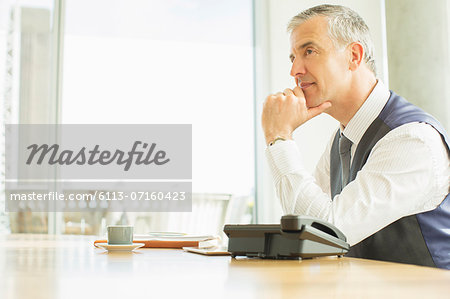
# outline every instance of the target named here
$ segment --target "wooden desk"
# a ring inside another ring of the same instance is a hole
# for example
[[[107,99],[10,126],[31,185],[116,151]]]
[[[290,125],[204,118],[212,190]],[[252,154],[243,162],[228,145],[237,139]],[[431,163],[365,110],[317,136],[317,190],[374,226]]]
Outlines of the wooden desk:
[[[141,249],[133,253],[115,252],[109,253],[93,247],[92,243],[96,237],[79,236],[25,235],[16,234],[0,236],[0,299],[25,298],[29,299],[46,298],[143,298],[322,298],[450,298],[450,271],[431,268],[350,258],[340,258],[330,257],[299,261],[285,261],[250,259],[233,259],[229,257],[208,257],[173,249]]]

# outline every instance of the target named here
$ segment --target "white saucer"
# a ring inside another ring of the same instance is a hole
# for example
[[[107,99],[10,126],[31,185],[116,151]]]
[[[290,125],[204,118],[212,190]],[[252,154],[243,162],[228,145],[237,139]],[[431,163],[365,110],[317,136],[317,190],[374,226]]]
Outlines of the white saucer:
[[[97,246],[109,251],[131,251],[144,246],[146,245],[143,243],[123,244],[114,244],[114,245],[106,243],[96,243]]]

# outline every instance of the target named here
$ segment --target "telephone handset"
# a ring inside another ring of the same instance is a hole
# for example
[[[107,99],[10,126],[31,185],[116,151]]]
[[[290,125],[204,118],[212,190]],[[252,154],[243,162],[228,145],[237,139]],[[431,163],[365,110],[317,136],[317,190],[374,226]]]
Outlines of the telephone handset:
[[[336,227],[332,224],[320,219],[313,217],[308,216],[290,215],[284,215],[281,219],[281,229],[286,232],[290,232],[301,231],[303,225],[310,226],[313,228],[317,229],[331,235],[344,241],[346,241],[345,235]]]
[[[279,225],[271,224],[225,225],[224,231],[229,238],[228,250],[233,257],[242,256],[281,259],[293,259],[310,258],[320,256],[338,255],[341,256],[348,252],[350,246],[346,241],[346,237],[340,230],[330,223],[314,217],[295,215],[286,215],[282,217]]]

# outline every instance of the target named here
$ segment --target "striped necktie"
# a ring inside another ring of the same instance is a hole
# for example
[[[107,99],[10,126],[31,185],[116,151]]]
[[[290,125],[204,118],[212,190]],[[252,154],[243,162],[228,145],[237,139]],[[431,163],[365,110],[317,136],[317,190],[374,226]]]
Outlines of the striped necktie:
[[[351,151],[350,151],[352,143],[345,135],[341,134],[339,141],[339,149],[341,165],[342,175],[342,188],[343,188],[348,184],[350,172]]]

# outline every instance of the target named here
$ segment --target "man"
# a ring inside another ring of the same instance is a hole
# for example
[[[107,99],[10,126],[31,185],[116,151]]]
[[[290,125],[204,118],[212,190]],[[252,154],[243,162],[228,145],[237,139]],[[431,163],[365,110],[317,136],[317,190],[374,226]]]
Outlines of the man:
[[[348,256],[392,261],[445,268],[450,269],[450,205],[449,186],[450,178],[449,155],[449,139],[439,123],[432,117],[389,90],[376,76],[372,42],[367,25],[354,11],[342,6],[322,5],[307,10],[294,17],[288,25],[291,47],[291,74],[295,79],[297,87],[266,97],[262,115],[262,124],[267,144],[266,153],[284,213],[302,214],[318,217],[334,224],[344,232],[351,247]],[[292,138],[293,131],[304,123],[324,111],[340,122],[340,127],[332,138],[318,164],[314,177],[307,173],[302,166],[301,156]]]

